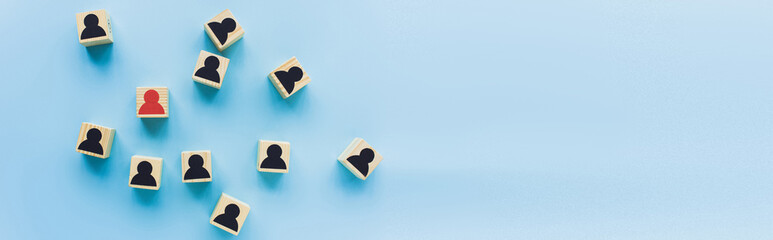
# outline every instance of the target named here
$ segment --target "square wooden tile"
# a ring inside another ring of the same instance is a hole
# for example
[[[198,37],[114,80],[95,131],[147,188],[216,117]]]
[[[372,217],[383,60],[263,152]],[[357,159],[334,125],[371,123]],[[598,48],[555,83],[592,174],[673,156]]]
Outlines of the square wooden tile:
[[[201,83],[205,85],[220,89],[225,76],[228,65],[230,61],[229,59],[219,55],[201,50],[192,77],[194,81]]]
[[[186,183],[201,182],[212,182],[212,176],[211,152],[208,150],[201,150],[197,151],[186,151],[182,152],[181,156],[182,162],[182,181]]]
[[[264,172],[285,173],[289,172],[290,142],[259,140],[258,153],[258,171]]]
[[[88,155],[105,159],[109,157],[110,155],[112,144],[115,133],[115,129],[97,125],[90,123],[82,122],[76,145],[76,151]]]
[[[296,93],[310,82],[310,78],[296,58],[297,57],[293,57],[281,65],[269,74],[269,79],[283,98],[285,99]]]
[[[162,158],[135,155],[131,157],[129,180],[129,187],[153,190],[157,190],[160,188],[162,171]]]
[[[224,193],[223,192],[211,216],[210,221],[211,224],[228,232],[234,235],[238,235],[242,228],[250,209],[249,205],[230,196]]]
[[[77,27],[79,43],[87,47],[97,45],[108,44],[113,42],[113,36],[111,26],[111,20],[109,14],[104,10],[93,11],[78,13],[76,15]]]
[[[204,24],[205,30],[217,49],[222,52],[224,50],[243,37],[244,31],[241,26],[230,11],[227,9],[222,12]]]
[[[381,161],[383,157],[361,138],[355,138],[338,158],[339,161],[356,176],[364,181],[371,174]]]
[[[137,117],[142,118],[168,118],[169,114],[169,98],[168,89],[165,87],[136,87],[136,109]]]

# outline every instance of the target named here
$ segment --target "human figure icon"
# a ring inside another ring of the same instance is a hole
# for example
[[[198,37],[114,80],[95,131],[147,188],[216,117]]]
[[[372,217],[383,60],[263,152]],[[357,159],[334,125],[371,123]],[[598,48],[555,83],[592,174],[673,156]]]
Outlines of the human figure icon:
[[[90,152],[101,155],[103,154],[103,149],[100,143],[101,137],[102,139],[102,134],[100,130],[96,128],[92,128],[87,131],[85,140],[79,144],[78,149],[81,150]]]
[[[197,76],[220,84],[220,76],[217,70],[219,68],[220,62],[218,58],[214,56],[208,56],[204,62],[204,66],[196,71],[195,76]]]
[[[266,149],[267,157],[261,162],[260,168],[281,169],[287,169],[285,161],[281,158],[282,152],[282,148],[276,144],[272,144]]]
[[[143,98],[144,98],[144,102],[140,108],[138,114],[164,114],[164,110],[163,106],[159,102],[159,95],[156,90],[150,89],[145,92]]]
[[[132,177],[131,184],[134,185],[150,186],[153,187],[157,186],[156,180],[151,174],[153,168],[151,163],[147,161],[141,161],[137,166],[137,174]]]
[[[216,22],[211,22],[207,24],[211,30],[217,38],[221,45],[225,44],[228,38],[229,33],[234,31],[236,27],[236,23],[234,19],[230,18],[224,18],[220,23]]]
[[[369,170],[369,166],[368,164],[374,160],[375,155],[373,150],[369,148],[365,148],[361,150],[360,155],[354,155],[347,158],[347,161],[353,165],[363,176],[367,177]]]
[[[280,71],[274,72],[277,78],[287,92],[289,94],[293,92],[295,85],[295,83],[301,80],[303,76],[303,70],[299,67],[295,66],[286,71]]]
[[[234,204],[230,204],[225,207],[224,213],[217,216],[213,221],[238,233],[238,223],[236,219],[239,216],[240,212],[238,205]]]
[[[104,36],[106,36],[106,33],[103,28],[98,25],[99,21],[99,18],[94,14],[89,14],[84,18],[83,22],[86,28],[82,31],[80,40],[86,39]]]
[[[209,172],[203,167],[204,161],[202,157],[198,154],[190,155],[188,162],[189,168],[186,172],[184,176],[185,180],[193,179],[210,178]]]

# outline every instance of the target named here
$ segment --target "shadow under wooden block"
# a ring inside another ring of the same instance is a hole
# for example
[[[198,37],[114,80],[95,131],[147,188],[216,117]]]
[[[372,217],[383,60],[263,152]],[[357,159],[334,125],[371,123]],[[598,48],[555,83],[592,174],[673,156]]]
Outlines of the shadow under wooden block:
[[[208,101],[212,101],[217,95],[219,91],[215,88],[210,87],[202,84],[195,84],[196,86],[197,91]]]
[[[166,129],[166,118],[142,118],[142,120],[141,120],[145,130],[151,135],[154,136],[158,136],[163,134],[161,133],[165,133]]]
[[[359,178],[350,172],[350,170],[344,166],[339,166],[341,167],[336,167],[338,170],[336,175],[338,175],[338,183],[345,192],[362,192],[366,189],[367,181],[363,181]],[[335,164],[338,165],[340,164]]]
[[[211,192],[212,189],[211,184],[212,186],[211,181],[209,182],[200,182],[193,184],[186,184],[188,191],[196,197],[200,197],[206,195]]]
[[[103,159],[88,155],[84,154],[82,154],[82,159],[88,164],[86,164],[91,172],[103,179],[107,177],[110,168],[106,167],[107,165],[107,161],[103,160]]]
[[[108,44],[106,45],[93,46],[86,48],[89,57],[94,63],[98,65],[109,66],[113,50],[113,44]]]
[[[156,203],[158,198],[158,191],[149,191],[142,189],[135,188],[131,190],[133,190],[135,198],[137,198],[141,204],[149,206]]]
[[[261,183],[271,190],[275,190],[279,189],[280,184],[281,185],[284,174],[283,173],[263,172],[259,174],[258,174],[260,178]]]

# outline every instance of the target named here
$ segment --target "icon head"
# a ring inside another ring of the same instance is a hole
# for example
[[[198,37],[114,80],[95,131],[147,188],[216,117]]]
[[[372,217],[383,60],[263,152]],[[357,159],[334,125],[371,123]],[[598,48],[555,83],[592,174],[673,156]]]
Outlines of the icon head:
[[[234,218],[238,217],[240,213],[240,211],[239,207],[235,204],[231,204],[227,205],[224,211],[224,215]]]
[[[282,153],[282,150],[280,146],[276,144],[271,144],[267,149],[267,153],[268,157],[273,157],[271,158],[280,157]]]
[[[222,20],[221,25],[225,31],[230,32],[234,31],[236,26],[236,22],[231,18],[226,18]]]
[[[362,149],[359,155],[360,157],[368,160],[368,163],[372,162],[374,159],[375,154],[374,154],[373,150],[369,148],[364,148],[366,149]]]
[[[96,128],[90,128],[92,129],[88,130],[86,137],[87,140],[97,141],[101,140],[102,135],[100,130],[99,130]]]
[[[141,161],[137,166],[137,170],[138,174],[144,174],[142,175],[149,174],[152,172],[152,164],[146,161]]]
[[[209,68],[217,69],[219,66],[219,61],[217,57],[213,56],[210,56],[206,58],[204,63],[204,67]]]
[[[300,67],[294,66],[292,67],[287,71],[290,72],[298,74],[302,74],[302,69]]]
[[[190,156],[188,161],[189,167],[194,168],[202,168],[204,163],[204,162],[203,158],[199,155],[197,154],[193,154],[195,155]]]
[[[84,19],[84,25],[87,27],[95,27],[98,25],[99,21],[98,17],[94,14],[88,14]]]
[[[157,103],[159,100],[159,95],[157,91],[152,89],[148,90],[144,93],[144,101],[148,103]]]

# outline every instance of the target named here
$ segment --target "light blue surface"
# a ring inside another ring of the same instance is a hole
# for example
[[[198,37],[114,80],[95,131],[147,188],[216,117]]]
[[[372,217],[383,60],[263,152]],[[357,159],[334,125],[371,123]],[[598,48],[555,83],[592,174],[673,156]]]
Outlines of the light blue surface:
[[[252,206],[239,239],[769,239],[773,234],[773,71],[773,5],[768,1],[417,1],[274,1],[217,2],[169,1],[66,2],[4,1],[0,4],[3,92],[0,96],[0,142],[3,158],[0,170],[0,239],[226,239],[235,238],[207,222],[222,191]],[[191,81],[199,50],[217,52],[203,30],[203,23],[228,7],[247,31],[244,38],[222,53],[231,60],[222,89],[216,91]],[[115,44],[87,49],[77,43],[75,13],[105,8],[112,17]],[[354,137],[363,137],[385,158],[367,181],[358,180],[335,160]],[[88,158],[75,151],[78,129],[83,121],[118,129],[109,160]],[[135,117],[134,91],[137,86],[168,86],[172,108],[168,120],[144,121]],[[266,77],[269,71],[296,55],[313,80],[289,100],[283,100]],[[163,177],[159,192],[128,188],[129,157],[135,154],[164,157]],[[291,142],[290,173],[282,175],[260,173],[255,170],[258,138]],[[208,184],[182,184],[180,151],[211,149],[214,181]]]

